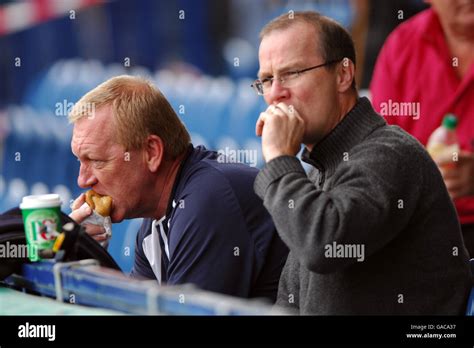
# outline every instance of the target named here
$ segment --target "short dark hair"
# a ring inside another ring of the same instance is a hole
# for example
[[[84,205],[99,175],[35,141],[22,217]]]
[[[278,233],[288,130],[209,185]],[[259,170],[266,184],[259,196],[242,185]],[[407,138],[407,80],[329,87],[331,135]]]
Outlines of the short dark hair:
[[[318,34],[320,39],[318,43],[320,53],[325,62],[337,60],[341,60],[348,57],[356,66],[356,58],[354,44],[351,35],[344,27],[334,20],[313,11],[299,11],[295,12],[291,11],[289,13],[285,13],[274,19],[264,26],[260,33],[260,40],[273,31],[286,29],[296,23],[306,23],[312,25]],[[351,86],[355,91],[355,78]],[[334,65],[329,65],[328,68],[331,69]]]

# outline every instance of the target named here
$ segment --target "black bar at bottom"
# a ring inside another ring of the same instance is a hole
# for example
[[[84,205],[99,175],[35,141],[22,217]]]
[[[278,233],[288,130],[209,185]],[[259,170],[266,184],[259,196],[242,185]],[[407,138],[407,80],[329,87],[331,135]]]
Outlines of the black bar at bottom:
[[[391,344],[430,345],[442,344],[451,346],[461,344],[472,347],[474,342],[474,317],[343,317],[285,316],[249,317],[129,316],[33,316],[29,317],[13,316],[0,316],[0,346],[4,348],[14,344],[28,345],[37,343],[50,344],[128,344],[137,345],[152,342],[168,343],[205,344],[251,343],[258,344],[315,344],[319,343],[334,344],[353,344],[357,343],[374,344],[386,343]],[[52,335],[52,327],[44,325],[54,325],[54,341]],[[30,337],[40,335],[44,337]]]

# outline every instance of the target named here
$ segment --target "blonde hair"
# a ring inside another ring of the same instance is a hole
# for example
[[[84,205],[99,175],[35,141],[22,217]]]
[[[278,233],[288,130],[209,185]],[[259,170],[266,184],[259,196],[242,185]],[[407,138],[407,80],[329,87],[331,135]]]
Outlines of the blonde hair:
[[[141,148],[147,136],[152,134],[160,137],[164,144],[165,150],[165,157],[173,159],[185,152],[191,141],[188,131],[162,93],[147,80],[139,77],[122,75],[107,80],[83,96],[74,106],[69,114],[69,121],[73,123],[91,114],[91,109],[96,110],[104,106],[111,105],[113,113],[114,133],[117,143],[122,145],[129,150]]]

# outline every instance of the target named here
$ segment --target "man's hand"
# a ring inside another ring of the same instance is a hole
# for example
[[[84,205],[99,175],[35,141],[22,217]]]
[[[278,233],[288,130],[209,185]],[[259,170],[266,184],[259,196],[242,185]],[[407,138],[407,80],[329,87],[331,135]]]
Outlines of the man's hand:
[[[80,224],[88,217],[92,214],[92,210],[85,202],[85,194],[83,193],[71,204],[72,211],[69,215],[73,220]],[[87,234],[88,234],[94,239],[99,242],[108,240],[104,226],[89,224],[83,224],[85,229]]]
[[[440,162],[436,162],[440,170],[446,186],[452,199],[462,198],[461,197],[474,195],[474,153],[461,151],[458,157],[458,161]]]
[[[85,195],[86,194],[82,193],[79,197],[75,199],[71,206],[72,211],[69,215],[69,217],[76,221],[79,224],[92,214],[92,210],[88,205],[84,205],[85,201]]]
[[[270,105],[265,112],[261,113],[256,123],[256,135],[262,137],[262,150],[266,163],[279,156],[286,155],[295,156],[300,150],[305,127],[304,121],[299,115],[297,111],[282,102],[276,105]]]

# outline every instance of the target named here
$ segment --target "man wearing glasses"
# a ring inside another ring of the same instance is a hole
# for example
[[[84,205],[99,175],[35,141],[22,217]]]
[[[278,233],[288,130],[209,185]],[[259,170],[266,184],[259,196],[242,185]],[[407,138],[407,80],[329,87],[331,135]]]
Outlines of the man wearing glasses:
[[[279,234],[291,251],[280,279],[277,304],[303,314],[340,315],[367,314],[401,314],[418,315],[437,314],[458,315],[464,313],[471,284],[468,258],[463,242],[456,213],[437,167],[417,141],[399,128],[390,126],[375,112],[367,98],[359,98],[354,82],[355,54],[351,36],[337,22],[313,12],[294,12],[277,17],[262,29],[259,53],[260,71],[253,87],[269,106],[259,117],[256,124],[256,134],[262,138],[262,149],[266,164],[255,180],[254,189],[272,216]],[[302,143],[305,147],[301,158],[313,167],[308,175],[296,157]]]

